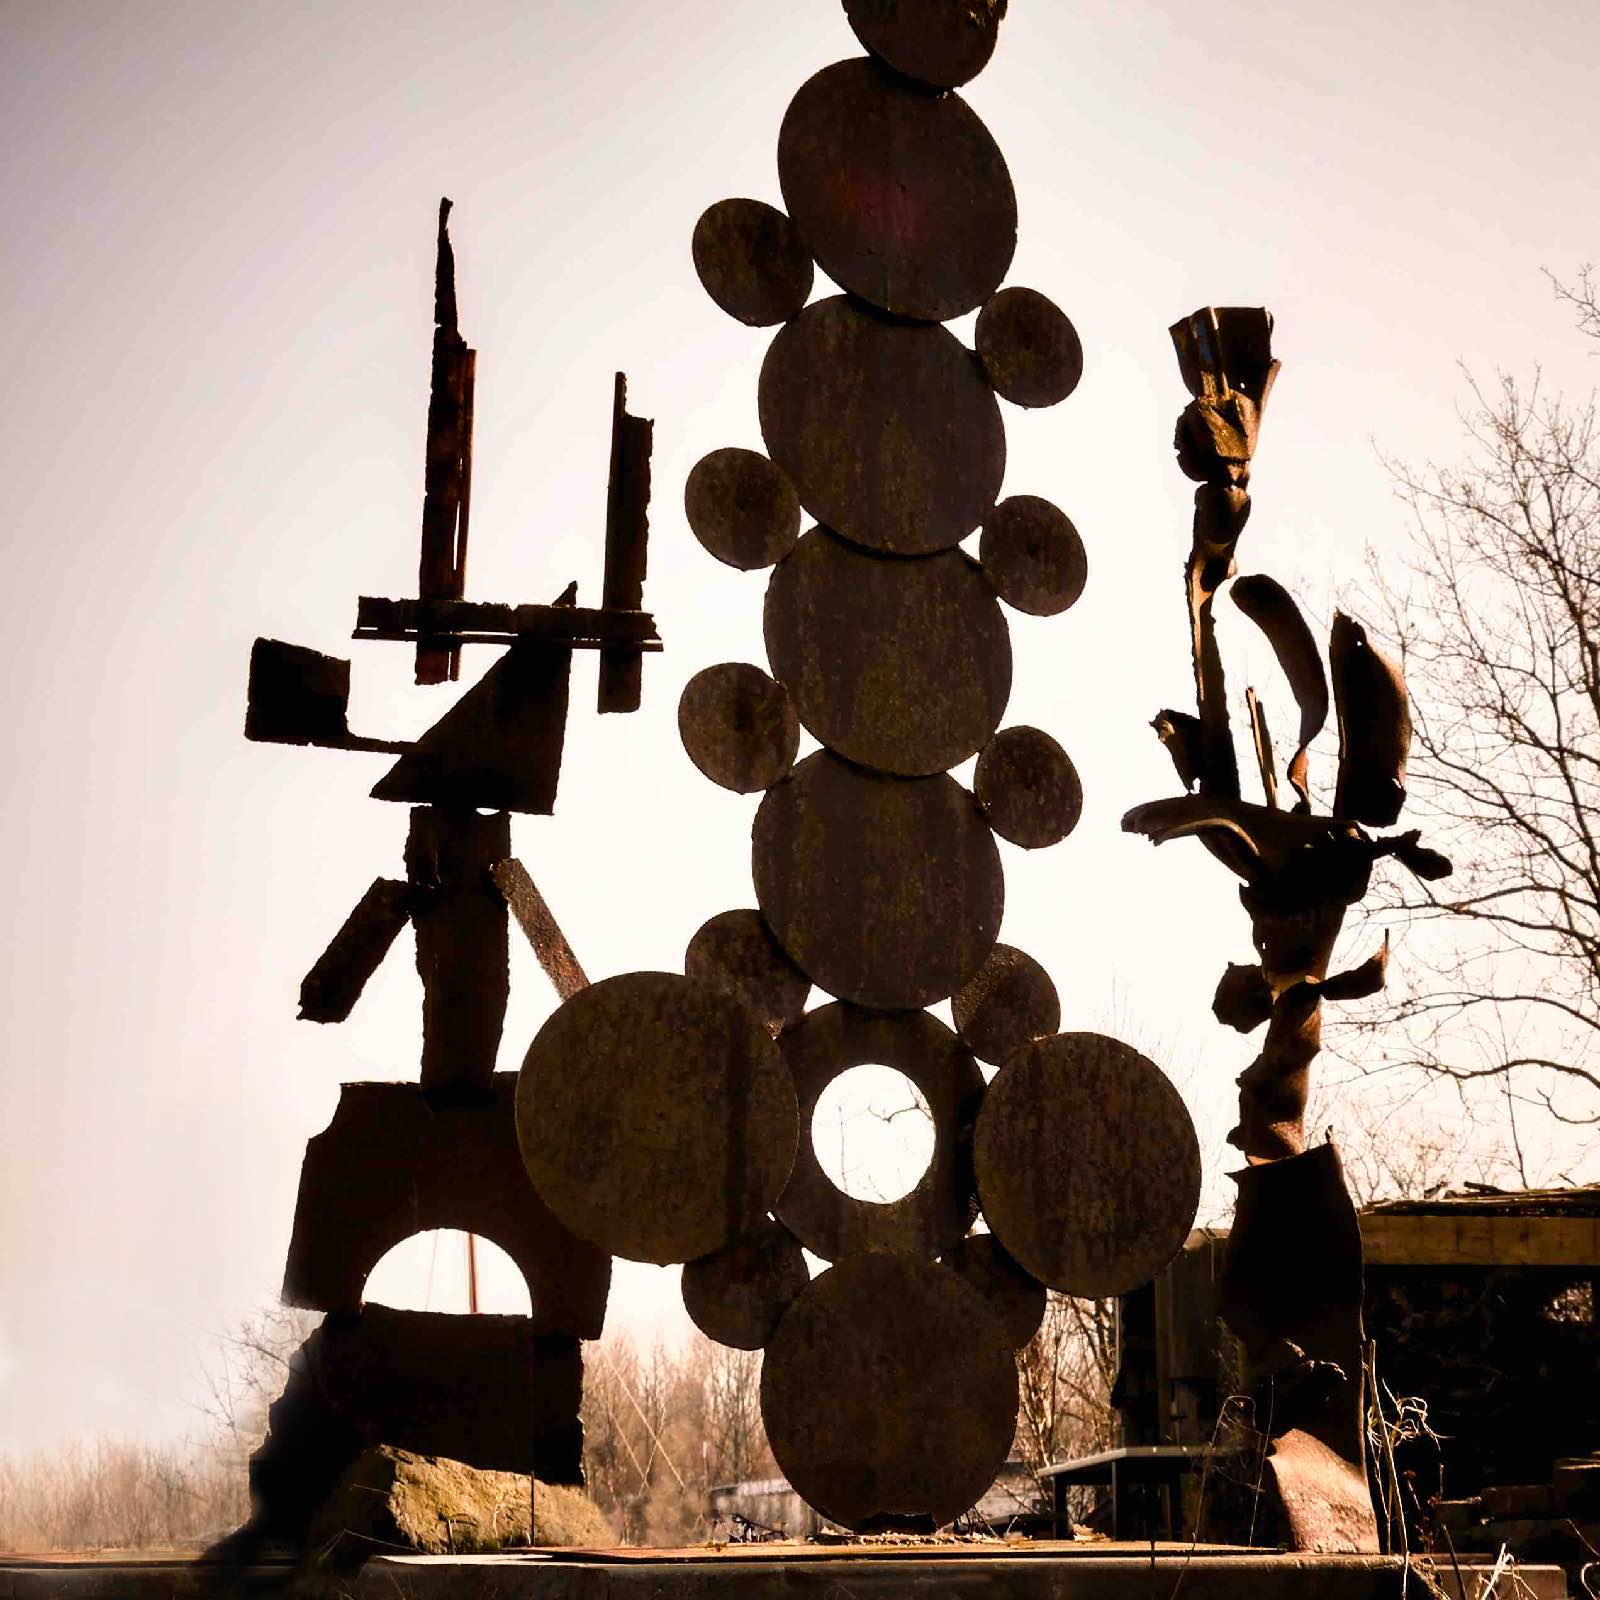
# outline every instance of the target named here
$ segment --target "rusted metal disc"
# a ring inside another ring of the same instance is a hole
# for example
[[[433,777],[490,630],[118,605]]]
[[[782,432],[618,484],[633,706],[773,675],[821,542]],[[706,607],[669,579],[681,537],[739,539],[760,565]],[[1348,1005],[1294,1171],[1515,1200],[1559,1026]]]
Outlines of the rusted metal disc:
[[[686,1311],[702,1332],[719,1343],[741,1349],[762,1349],[770,1340],[785,1310],[811,1281],[800,1243],[779,1222],[764,1219],[720,1250],[685,1264],[680,1285]]]
[[[1014,1437],[1017,1401],[1017,1368],[999,1321],[974,1289],[936,1262],[883,1252],[869,1252],[847,1257],[812,1281],[785,1314],[763,1358],[760,1408],[776,1461],[797,1493],[830,1520],[857,1531],[932,1531],[969,1509],[993,1482]]]
[[[998,1066],[1015,1050],[1028,1042],[1056,1033],[1060,1020],[1060,1002],[1052,979],[1036,960],[1010,945],[997,943],[973,979],[952,997],[953,1017],[960,1037],[979,1059]]]
[[[816,520],[859,545],[899,555],[929,554],[956,545],[987,515],[1000,488],[1005,466],[1005,439],[997,402],[975,359],[952,334],[940,327],[892,322],[835,296],[812,304],[775,336],[763,363],[759,386],[760,424],[768,451],[794,484],[802,505]]]
[[[1200,1151],[1190,1116],[1175,1088],[1151,1061],[1118,1040],[1094,1033],[1066,1033],[1028,1045],[1011,1056],[988,1087],[975,1134],[975,1164],[982,1208],[993,1234],[1029,1273],[1062,1292],[1094,1299],[1126,1292],[1150,1280],[1181,1248],[1195,1218],[1201,1186]]]
[[[790,1179],[775,1209],[778,1217],[814,1255],[830,1261],[864,1249],[890,1249],[933,1258],[961,1238],[977,1215],[970,1161],[971,1132],[985,1083],[973,1055],[949,1028],[926,1012],[871,1013],[842,1003],[811,1011],[780,1043],[795,1084],[801,1131]],[[818,1162],[810,1129],[821,1092],[845,1070],[868,1063],[889,1066],[903,1073],[922,1094],[932,1118],[935,1148],[927,1170],[909,1192],[887,1204],[851,1198],[828,1179]]]
[[[771,669],[789,691],[802,722],[820,741],[856,763],[899,775],[919,776],[945,771],[981,749],[1000,722],[1011,688],[1012,660],[1007,622],[978,565],[959,549],[912,560],[869,553],[818,527],[809,532],[772,573],[765,600],[764,632]]]
[[[1083,354],[1080,339],[1070,320],[1046,296],[1029,288],[1016,286],[1002,289],[989,299],[978,316],[974,336],[977,353],[994,388],[1006,399],[1022,407],[1047,407],[1067,398],[1079,384],[1083,368]]]
[[[616,1256],[662,1264],[688,1261],[716,1250],[766,1215],[788,1178],[799,1128],[792,1083],[776,1044],[748,1008],[721,988],[674,974],[637,972],[602,980],[571,997],[545,1022],[530,1047],[519,1078],[516,1113],[519,1143],[530,1178],[546,1204],[572,1231]]]
[[[709,919],[692,937],[685,955],[685,972],[692,979],[713,983],[738,995],[752,1009],[774,1036],[800,1020],[812,981],[791,962],[756,909],[728,910]]]
[[[680,737],[693,763],[711,780],[740,794],[767,789],[790,771],[798,745],[799,723],[785,687],[751,664],[723,663],[702,670],[686,683],[677,708]]]
[[[813,262],[788,216],[778,209],[754,199],[736,198],[716,202],[701,215],[693,231],[692,250],[696,271],[706,292],[727,314],[750,326],[766,326],[785,321],[799,312],[810,294],[814,275]]]
[[[1003,837],[1024,848],[1042,848],[1058,842],[1075,828],[1082,810],[1082,788],[1073,764],[1058,742],[1038,728],[1019,725],[999,731],[981,753],[974,774],[974,790],[990,826]]]
[[[746,571],[766,567],[781,559],[793,546],[800,533],[800,502],[788,477],[766,455],[730,446],[704,456],[691,471],[685,486],[685,512],[691,528],[704,548],[723,563]]]
[[[942,1256],[940,1261],[979,1293],[1003,1325],[1008,1343],[1014,1349],[1023,1348],[1040,1328],[1046,1307],[1046,1289],[1005,1251],[992,1234],[984,1233],[964,1238]]]
[[[1058,508],[1038,496],[1012,496],[999,503],[984,517],[979,552],[983,570],[1001,598],[1016,609],[1033,615],[1050,616],[1066,610],[1079,598],[1087,579],[1087,561],[1083,543],[1071,521]]]
[[[1017,214],[1014,190],[1003,156],[983,123],[957,94],[931,95],[897,78],[870,59],[855,58],[824,68],[799,89],[785,113],[778,140],[778,176],[789,215],[812,256],[834,282],[869,303],[898,316],[935,322],[961,315],[981,305],[1002,282],[1015,251]]]
[[[975,974],[993,944],[1003,911],[1004,886],[997,846],[970,793],[947,775],[907,780],[877,776],[822,750],[808,757],[762,800],[753,828],[753,874],[759,906],[789,957],[820,986],[836,997],[877,1009],[915,1009],[947,997]]]
[[[995,46],[999,24],[1006,11],[1006,0],[843,0],[849,23],[863,45],[892,69],[937,89],[956,87],[975,77],[989,61]]]

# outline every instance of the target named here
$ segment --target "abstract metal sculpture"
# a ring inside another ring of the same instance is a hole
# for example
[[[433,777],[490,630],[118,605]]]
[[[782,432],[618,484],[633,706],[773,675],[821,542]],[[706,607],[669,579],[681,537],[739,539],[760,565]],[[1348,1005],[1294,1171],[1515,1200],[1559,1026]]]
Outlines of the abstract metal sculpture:
[[[1328,679],[1310,629],[1290,596],[1270,576],[1235,576],[1235,548],[1251,508],[1247,485],[1263,408],[1280,368],[1270,349],[1272,319],[1264,309],[1205,308],[1171,328],[1190,401],[1174,438],[1180,469],[1198,484],[1186,577],[1198,714],[1163,710],[1152,723],[1188,793],[1131,809],[1121,825],[1158,843],[1192,834],[1239,879],[1258,959],[1228,966],[1216,989],[1216,1018],[1244,1034],[1266,1024],[1263,1050],[1239,1078],[1240,1114],[1228,1140],[1247,1155],[1221,1288],[1223,1315],[1243,1342],[1258,1396],[1257,1424],[1272,1441],[1268,1475],[1291,1543],[1305,1549],[1376,1549],[1376,1528],[1363,1467],[1361,1252],[1355,1215],[1332,1144],[1307,1150],[1304,1123],[1311,1063],[1320,1048],[1322,1003],[1370,996],[1384,984],[1388,945],[1352,970],[1328,974],[1346,910],[1365,895],[1376,860],[1391,856],[1420,877],[1448,874],[1449,861],[1421,845],[1417,832],[1373,837],[1363,825],[1389,827],[1402,808],[1411,721],[1403,674],[1372,645],[1360,623],[1336,613],[1329,653],[1339,732],[1338,771],[1331,815],[1313,813],[1307,750],[1329,711]],[[1213,611],[1215,599],[1230,578],[1233,602],[1266,636],[1299,706],[1297,745],[1286,772],[1297,801],[1282,811],[1265,706],[1252,687],[1245,696],[1263,803],[1242,800]]]

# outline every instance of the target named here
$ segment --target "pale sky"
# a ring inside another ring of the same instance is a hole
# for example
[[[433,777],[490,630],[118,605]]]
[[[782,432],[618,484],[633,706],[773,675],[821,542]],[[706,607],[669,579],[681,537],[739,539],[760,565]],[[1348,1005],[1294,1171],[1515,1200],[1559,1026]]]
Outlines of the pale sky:
[[[592,662],[580,658],[557,814],[515,821],[515,842],[591,975],[677,966],[690,933],[713,912],[752,903],[747,836],[755,804],[706,783],[678,747],[674,710],[683,681],[715,660],[760,662],[761,576],[719,567],[688,534],[680,492],[690,466],[719,445],[759,446],[754,382],[769,335],[731,323],[698,288],[688,242],[701,209],[730,194],[778,202],[774,142],[787,99],[814,70],[859,51],[835,0],[500,3],[11,0],[0,12],[0,169],[7,378],[1,398],[12,660],[4,703],[4,1053],[0,1060],[0,1451],[93,1433],[168,1434],[187,1426],[216,1332],[277,1293],[304,1141],[326,1123],[342,1080],[416,1076],[420,988],[404,938],[342,1027],[296,1022],[298,981],[372,877],[399,873],[407,809],[366,798],[384,758],[244,743],[246,656],[258,633],[354,657],[353,727],[407,738],[442,713],[450,691],[414,689],[406,648],[350,642],[356,595],[414,592],[437,197],[452,196],[463,331],[480,352],[470,595],[490,601],[548,600],[572,577],[598,603],[612,371],[628,371],[633,410],[657,419],[649,585],[667,653],[647,660],[641,713],[596,719]],[[1231,883],[1197,847],[1151,848],[1116,831],[1123,810],[1175,787],[1147,719],[1191,695],[1181,583],[1191,489],[1171,462],[1171,424],[1185,399],[1165,328],[1203,303],[1268,304],[1284,369],[1264,425],[1241,561],[1296,588],[1321,629],[1368,543],[1397,547],[1405,526],[1377,453],[1446,460],[1458,450],[1459,359],[1482,374],[1543,364],[1550,386],[1587,393],[1595,377],[1543,277],[1600,255],[1594,165],[1600,10],[1587,0],[1532,0],[1514,18],[1491,1],[1014,0],[993,63],[964,93],[1006,152],[1019,198],[1020,243],[1009,280],[1044,291],[1074,319],[1087,355],[1082,387],[1055,410],[1006,413],[1009,493],[1044,494],[1072,515],[1089,549],[1089,588],[1063,618],[1010,618],[1017,662],[1008,722],[1037,722],[1066,745],[1087,790],[1081,827],[1050,852],[1007,848],[1006,938],[1045,962],[1063,994],[1064,1026],[1118,1031],[1173,1071],[1200,1123],[1216,1200],[1236,1074],[1254,1048],[1210,1022],[1215,977],[1250,946]],[[514,1069],[554,999],[530,955],[517,947],[502,1069]],[[637,1325],[672,1314],[670,1273],[621,1272],[612,1311]],[[1232,682],[1288,703],[1260,656],[1233,655]]]

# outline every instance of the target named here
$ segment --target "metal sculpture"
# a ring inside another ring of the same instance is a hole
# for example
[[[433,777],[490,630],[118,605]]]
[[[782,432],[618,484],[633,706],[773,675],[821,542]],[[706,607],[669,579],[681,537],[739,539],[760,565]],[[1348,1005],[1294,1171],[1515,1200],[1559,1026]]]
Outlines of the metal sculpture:
[[[980,71],[993,48],[1004,1],[847,0],[845,10],[868,55],[824,68],[799,89],[784,116],[776,156],[785,211],[749,198],[718,201],[696,223],[691,248],[701,283],[721,308],[748,326],[777,327],[761,369],[757,407],[766,451],[714,449],[688,475],[684,509],[703,548],[737,570],[764,571],[766,665],[714,664],[689,681],[677,711],[684,747],[701,773],[733,791],[758,795],[751,861],[757,907],[722,912],[694,935],[679,974],[628,973],[575,995],[532,1041],[518,1089],[518,1137],[541,1198],[580,1238],[630,1259],[684,1263],[684,1304],[713,1339],[765,1351],[761,1406],[775,1457],[799,1493],[833,1520],[856,1529],[931,1528],[970,1508],[994,1478],[1013,1439],[1018,1388],[1013,1353],[1039,1324],[1045,1285],[1097,1296],[1133,1287],[1180,1248],[1199,1202],[1199,1149],[1183,1104],[1155,1066],[1115,1039],[1060,1033],[1056,991],[1037,961],[997,941],[1005,893],[997,835],[1033,850],[1069,834],[1082,807],[1078,777],[1062,746],[1038,728],[1002,727],[1013,667],[1002,601],[1036,616],[1066,611],[1087,577],[1082,542],[1065,514],[1033,495],[998,501],[1006,456],[999,396],[1025,406],[1056,404],[1078,385],[1083,354],[1071,322],[1040,293],[1001,286],[1015,247],[1016,202],[1003,156],[955,87]],[[865,1061],[892,1063],[921,1087],[935,1122],[934,1158],[916,1188],[888,1206],[851,1199],[827,1181],[810,1146],[811,1111],[830,1080]],[[978,309],[974,353],[940,323]],[[846,292],[811,302],[814,261]],[[956,1031],[922,1009],[953,998]],[[794,764],[802,726],[824,747]],[[809,1280],[801,1246],[834,1264]],[[976,755],[972,791],[948,772]],[[834,1001],[804,1010],[813,983]],[[981,527],[979,560],[958,547]],[[993,1233],[970,1236],[981,1207]],[[988,1087],[978,1057],[1000,1066]]]
[[[651,616],[642,610],[652,423],[627,414],[623,376],[615,381],[603,607],[578,608],[575,583],[552,605],[506,606],[465,599],[476,356],[459,333],[447,199],[439,210],[432,368],[418,598],[359,600],[355,638],[414,642],[419,685],[456,680],[464,645],[498,645],[500,658],[424,735],[408,744],[357,737],[346,726],[351,664],[278,641],[257,640],[252,652],[245,736],[253,740],[390,752],[398,757],[372,796],[413,806],[403,879],[380,879],[369,888],[301,985],[301,1017],[342,1022],[403,927],[413,924],[424,994],[420,1083],[345,1084],[333,1121],[307,1146],[282,1293],[287,1303],[329,1313],[303,1354],[253,1470],[258,1529],[292,1541],[353,1450],[378,1442],[446,1454],[477,1466],[532,1472],[549,1481],[581,1481],[581,1339],[600,1335],[610,1276],[610,1258],[561,1222],[530,1182],[514,1136],[514,1073],[495,1073],[508,993],[508,911],[515,916],[563,1000],[586,989],[585,975],[528,872],[511,853],[510,812],[551,813],[558,785],[573,651],[599,651],[601,713],[638,707],[642,654],[661,648]],[[497,1241],[524,1273],[533,1308],[528,1318],[479,1318],[362,1308],[367,1274],[389,1248],[417,1232],[448,1228]]]
[[[1360,1236],[1333,1144],[1307,1148],[1304,1125],[1311,1064],[1320,1047],[1322,1003],[1370,996],[1384,985],[1388,944],[1355,968],[1329,975],[1335,944],[1348,909],[1365,895],[1375,862],[1390,856],[1421,878],[1443,877],[1451,866],[1412,832],[1375,837],[1365,829],[1393,825],[1403,805],[1410,718],[1403,674],[1375,648],[1359,622],[1336,613],[1328,652],[1340,740],[1332,814],[1313,812],[1308,749],[1329,714],[1328,678],[1310,629],[1288,592],[1264,574],[1236,577],[1235,548],[1250,512],[1249,477],[1262,412],[1280,367],[1271,354],[1272,318],[1262,309],[1205,308],[1171,328],[1190,402],[1174,436],[1179,466],[1198,486],[1186,578],[1198,714],[1163,709],[1153,723],[1187,793],[1131,809],[1121,825],[1158,843],[1192,834],[1239,879],[1257,960],[1229,965],[1216,988],[1214,1015],[1243,1034],[1267,1027],[1262,1051],[1239,1077],[1239,1121],[1228,1139],[1247,1156],[1221,1286],[1223,1314],[1244,1345],[1257,1395],[1257,1426],[1272,1440],[1267,1475],[1289,1541],[1303,1549],[1376,1549],[1377,1532],[1364,1470]],[[1286,776],[1296,802],[1280,810],[1274,751],[1264,702],[1251,687],[1244,696],[1263,802],[1242,799],[1213,603],[1230,579],[1232,601],[1265,635],[1296,699],[1300,722]]]

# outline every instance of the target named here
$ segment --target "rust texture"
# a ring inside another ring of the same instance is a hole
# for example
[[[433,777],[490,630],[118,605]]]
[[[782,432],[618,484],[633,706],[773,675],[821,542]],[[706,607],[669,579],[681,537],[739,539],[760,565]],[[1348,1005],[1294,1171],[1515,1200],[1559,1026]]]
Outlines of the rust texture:
[[[688,977],[713,983],[739,995],[775,1037],[799,1021],[812,986],[811,979],[796,967],[780,946],[758,910],[752,908],[725,911],[708,920],[693,936],[685,952],[684,971]]]
[[[1080,596],[1087,580],[1087,560],[1082,541],[1070,519],[1056,507],[1038,496],[1017,495],[1000,502],[984,517],[979,554],[984,574],[1003,600],[1015,609],[1032,615],[1051,616],[1070,608]]]
[[[1076,826],[1082,811],[1082,787],[1075,768],[1061,745],[1043,730],[1017,724],[1000,731],[983,749],[974,772],[974,795],[995,833],[1022,848],[1035,849],[1053,845],[1067,836]]]
[[[975,976],[952,997],[953,1016],[958,1034],[979,1059],[997,1066],[1022,1045],[1055,1033],[1060,1023],[1060,1004],[1055,985],[1041,964],[1017,948],[997,942]]]
[[[1026,1346],[1040,1327],[1046,1307],[1046,1288],[1009,1255],[992,1234],[973,1234],[959,1241],[939,1259],[978,1293],[999,1319],[1009,1345],[1016,1350]]]
[[[687,1263],[683,1268],[682,1291],[684,1305],[692,1320],[711,1338],[734,1348],[759,1349],[769,1342],[787,1308],[811,1281],[800,1243],[784,1226],[770,1218],[764,1218],[716,1251]]]
[[[997,42],[999,25],[1007,10],[1006,0],[851,0],[844,0],[845,14],[862,45],[895,71],[934,88],[955,88],[973,78],[987,65]]]
[[[743,663],[724,663],[704,669],[687,682],[678,706],[678,727],[685,750],[704,776],[736,793],[762,792],[784,777],[792,767],[798,746],[800,725],[787,690],[758,667]]]
[[[976,350],[991,384],[1002,397],[1021,407],[1045,407],[1059,403],[1074,391],[1082,376],[1083,354],[1080,340],[1068,317],[1045,296],[1024,286],[999,290],[984,306],[978,318],[974,335]]]
[[[787,554],[799,537],[801,517],[799,501],[791,481],[769,458],[751,450],[729,447],[713,451],[698,462],[685,483],[685,511],[692,530],[707,551],[726,564],[744,571],[773,565]]]
[[[786,321],[802,309],[810,295],[814,276],[813,262],[786,214],[769,205],[752,199],[726,199],[709,206],[695,225],[692,242],[693,262],[703,287],[719,307],[737,320],[751,326],[768,326]]]
[[[545,899],[521,862],[514,857],[498,861],[490,868],[490,876],[502,895],[559,997],[565,1001],[587,986],[588,980],[578,959],[556,921]]]

